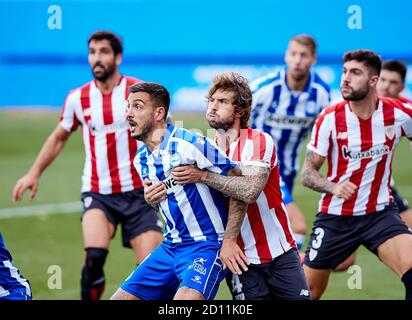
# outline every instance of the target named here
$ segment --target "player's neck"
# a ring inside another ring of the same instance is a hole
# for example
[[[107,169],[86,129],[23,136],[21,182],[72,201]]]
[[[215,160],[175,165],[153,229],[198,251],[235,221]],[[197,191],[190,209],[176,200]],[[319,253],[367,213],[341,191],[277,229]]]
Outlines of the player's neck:
[[[298,81],[294,79],[293,79],[291,75],[287,74],[286,79],[287,84],[290,90],[297,91],[303,91],[303,90],[305,87],[309,78],[309,72],[302,80]]]
[[[350,101],[349,104],[351,109],[353,113],[355,113],[358,118],[365,120],[370,118],[376,109],[377,100],[377,96],[376,91],[375,93],[369,94],[363,99],[362,100],[354,101]]]
[[[156,128],[149,134],[147,136],[143,141],[150,151],[152,152],[157,149],[159,149],[164,136],[167,129],[167,124],[163,124]]]
[[[105,81],[103,82],[96,79],[95,82],[98,89],[104,94],[108,94],[112,92],[113,88],[117,86],[119,84],[121,77],[121,75],[116,71]]]
[[[235,121],[235,122],[232,127],[225,131],[221,129],[217,130],[216,133],[216,142],[218,146],[221,150],[225,150],[229,148],[232,142],[236,141],[238,138],[241,130],[239,121]]]

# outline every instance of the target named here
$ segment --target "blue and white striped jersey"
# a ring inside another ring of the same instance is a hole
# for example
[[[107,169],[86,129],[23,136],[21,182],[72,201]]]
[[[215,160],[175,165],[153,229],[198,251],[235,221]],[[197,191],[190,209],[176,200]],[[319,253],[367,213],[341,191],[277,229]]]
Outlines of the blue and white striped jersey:
[[[18,269],[14,266],[11,255],[7,249],[3,240],[2,234],[0,232],[0,300],[5,299],[31,299],[31,291],[30,286],[27,280],[22,277]]]
[[[236,166],[211,140],[200,135],[181,128],[176,128],[170,123],[159,148],[151,152],[145,144],[137,151],[134,164],[143,181],[147,178],[154,183],[160,181],[165,184],[167,191],[167,199],[160,202],[160,211],[166,224],[164,235],[166,240],[175,243],[210,240],[222,240],[227,220],[227,212],[224,205],[222,194],[202,183],[180,185],[176,184],[170,171],[176,166],[190,164],[196,164],[199,169],[206,169],[224,175],[232,168]]]
[[[286,80],[286,67],[278,72],[269,74],[266,76],[258,79],[251,83],[251,89],[253,93],[252,116],[252,127],[268,133],[273,137],[276,145],[278,156],[280,174],[285,181],[290,177],[294,177],[299,167],[299,153],[304,140],[311,128],[315,120],[322,110],[330,104],[330,90],[328,86],[313,70],[303,91],[292,91],[288,86]]]

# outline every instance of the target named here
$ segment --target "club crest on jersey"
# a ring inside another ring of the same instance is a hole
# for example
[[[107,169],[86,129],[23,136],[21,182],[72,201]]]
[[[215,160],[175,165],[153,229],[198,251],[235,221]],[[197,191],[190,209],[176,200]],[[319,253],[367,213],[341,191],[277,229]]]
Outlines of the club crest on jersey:
[[[389,125],[391,126],[385,126],[385,134],[391,141],[394,137],[395,133],[395,126],[393,125]]]
[[[180,165],[181,165],[182,161],[182,158],[179,153],[175,153],[171,155],[170,160],[170,164],[172,168],[176,167]]]

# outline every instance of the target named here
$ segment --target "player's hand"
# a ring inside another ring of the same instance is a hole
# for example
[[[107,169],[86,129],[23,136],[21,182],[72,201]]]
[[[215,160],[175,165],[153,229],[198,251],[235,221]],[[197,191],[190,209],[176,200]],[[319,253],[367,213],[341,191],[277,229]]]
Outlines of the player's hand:
[[[37,192],[39,183],[39,177],[35,175],[31,174],[27,174],[20,179],[19,179],[14,188],[12,198],[13,202],[17,202],[21,200],[25,190],[30,189],[31,191],[29,196],[29,200],[32,201],[34,198]]]
[[[147,179],[143,181],[144,193],[144,197],[146,202],[151,205],[154,206],[156,205],[167,198],[167,194],[165,185],[161,182],[151,183],[153,182]]]
[[[343,200],[348,200],[355,192],[358,188],[359,187],[349,181],[345,181],[345,182],[338,184],[335,185],[332,191],[332,193],[337,197],[345,199]]]
[[[247,266],[249,262],[247,258],[242,251],[235,240],[229,239],[224,239],[222,243],[220,254],[220,260],[222,261],[224,269],[228,268],[232,273],[238,275],[242,274],[242,270],[247,271],[248,270]]]
[[[195,183],[200,182],[204,179],[208,172],[200,170],[197,166],[193,165],[182,165],[171,170],[171,172],[176,183],[181,184]]]

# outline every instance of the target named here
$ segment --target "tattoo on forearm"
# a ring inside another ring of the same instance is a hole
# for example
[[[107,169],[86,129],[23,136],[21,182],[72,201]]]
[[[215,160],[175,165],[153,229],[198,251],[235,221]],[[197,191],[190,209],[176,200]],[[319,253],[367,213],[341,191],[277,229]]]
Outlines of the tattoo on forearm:
[[[246,203],[233,198],[231,198],[229,204],[228,216],[228,220],[224,235],[224,239],[228,239],[237,240],[240,230],[242,224],[246,213],[247,207]]]
[[[301,181],[303,185],[315,191],[325,193],[332,193],[335,184],[320,175],[319,171],[325,159],[325,158],[318,155],[312,151],[307,151],[304,164],[302,169],[301,176]]]
[[[243,176],[224,176],[208,171],[204,182],[211,187],[220,191],[229,196],[247,203],[254,203],[266,184],[270,169],[258,167],[247,167],[247,169],[242,172]]]

